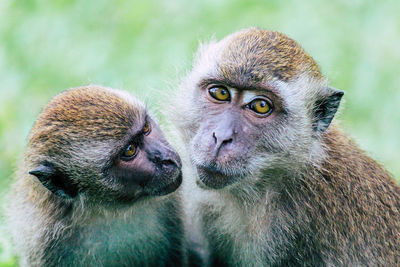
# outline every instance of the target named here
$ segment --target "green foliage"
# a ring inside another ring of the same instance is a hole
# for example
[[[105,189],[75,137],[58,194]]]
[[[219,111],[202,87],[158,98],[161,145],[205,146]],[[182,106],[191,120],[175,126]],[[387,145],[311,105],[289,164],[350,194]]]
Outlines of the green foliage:
[[[345,102],[341,109],[342,126],[368,153],[386,166],[396,177],[400,179],[400,112],[396,111],[400,100],[400,48],[400,1],[343,0],[331,1],[228,0],[216,1],[206,0],[190,1],[178,0],[116,1],[94,0],[1,0],[0,5],[0,197],[4,197],[10,183],[16,160],[21,157],[29,130],[41,109],[52,96],[65,89],[91,83],[125,89],[146,100],[152,110],[157,113],[164,106],[163,97],[174,88],[181,77],[190,66],[193,52],[197,49],[199,39],[207,42],[213,35],[218,39],[241,28],[255,26],[284,32],[299,42],[317,61],[333,86],[345,90]],[[0,239],[0,266],[12,266],[16,264],[7,240]]]

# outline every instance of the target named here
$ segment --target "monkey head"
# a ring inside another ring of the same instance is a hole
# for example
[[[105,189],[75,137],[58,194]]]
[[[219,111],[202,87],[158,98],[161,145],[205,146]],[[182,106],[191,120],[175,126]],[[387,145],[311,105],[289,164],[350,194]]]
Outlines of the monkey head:
[[[142,197],[164,195],[175,191],[181,183],[181,165],[180,158],[167,142],[157,125],[147,113],[145,106],[127,93],[113,89],[96,86],[87,86],[68,90],[54,97],[44,109],[31,131],[25,161],[29,163],[29,173],[37,177],[40,182],[53,193],[61,198],[72,199],[79,195],[96,202],[129,202]]]
[[[174,110],[186,116],[173,115],[177,124],[188,147],[190,158],[198,173],[198,184],[205,188],[219,189],[234,185],[253,182],[268,173],[273,176],[274,170],[299,168],[303,163],[316,162],[323,157],[323,150],[319,141],[320,137],[328,127],[339,105],[343,92],[327,86],[326,79],[322,76],[316,63],[295,41],[280,33],[251,28],[231,35],[220,41],[201,46],[197,54],[192,70],[182,83],[175,98]]]

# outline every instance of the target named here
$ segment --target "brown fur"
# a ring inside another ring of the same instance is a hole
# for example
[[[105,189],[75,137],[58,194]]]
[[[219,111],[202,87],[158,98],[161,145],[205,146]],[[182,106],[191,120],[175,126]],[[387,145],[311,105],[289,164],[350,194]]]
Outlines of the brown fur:
[[[229,40],[227,45],[222,53],[220,65],[222,75],[230,80],[237,78],[242,83],[247,84],[250,82],[261,82],[276,78],[287,82],[301,72],[306,72],[317,78],[321,78],[322,76],[316,63],[295,41],[278,32],[261,30],[256,28],[253,28],[242,32],[235,34],[233,39]]]
[[[140,102],[134,103],[138,105],[136,108],[130,103],[124,100],[111,89],[98,86],[85,86],[65,91],[54,97],[43,110],[30,132],[28,144],[25,154],[26,169],[25,173],[49,158],[57,159],[60,168],[68,172],[80,172],[73,166],[64,165],[68,160],[78,156],[77,148],[83,148],[83,144],[92,144],[95,149],[95,142],[103,143],[121,139],[126,135],[130,128],[128,125],[134,125],[136,121],[145,116],[144,107]],[[103,186],[81,178],[80,185],[88,188],[101,198],[108,193],[98,189]],[[41,186],[37,179],[26,179],[24,183],[33,183],[32,189],[42,191],[43,195],[53,199],[54,196]],[[108,148],[106,152],[101,149],[94,152],[93,156],[100,160],[107,158],[110,153],[115,152]],[[83,157],[79,158],[81,167],[85,165],[92,165],[93,158],[89,155],[87,159]],[[87,169],[98,175],[102,171],[100,165]],[[33,196],[37,196],[36,192],[31,194]],[[88,155],[93,151],[87,151]]]
[[[133,125],[135,121],[140,115],[140,109],[135,109],[125,101],[113,93],[105,90],[100,87],[89,86],[70,91],[66,91],[56,96],[52,100],[44,109],[31,131],[29,142],[29,147],[33,146],[40,153],[47,153],[49,148],[58,147],[59,140],[63,146],[62,141],[69,138],[81,140],[83,138],[93,140],[98,140],[122,138],[126,133],[127,129],[126,125]],[[86,136],[82,136],[81,129],[85,129]],[[113,125],[112,129],[109,129],[103,125]],[[55,138],[48,140],[50,135]]]
[[[321,176],[313,177],[309,184],[312,188],[310,192],[315,194],[309,203],[317,203],[317,206],[310,206],[312,214],[319,214],[315,219],[317,223],[317,235],[321,235],[321,246],[331,250],[338,250],[337,254],[354,255],[354,260],[359,257],[363,265],[373,265],[370,259],[376,259],[375,264],[383,266],[396,266],[400,264],[400,188],[389,173],[357,147],[353,142],[334,127],[324,136],[323,141],[327,147],[328,156],[319,170]],[[373,250],[365,249],[374,246]]]
[[[338,266],[398,266],[400,262],[400,189],[388,172],[376,162],[370,158],[336,127],[332,126],[324,135],[322,141],[326,148],[327,155],[320,167],[306,166],[295,179],[280,180],[280,185],[273,185],[281,194],[275,201],[283,207],[283,215],[280,222],[289,230],[281,229],[289,238],[297,241],[289,245],[286,258],[300,258],[303,266],[319,264]],[[266,205],[266,209],[272,208]],[[285,264],[285,261],[279,263]]]

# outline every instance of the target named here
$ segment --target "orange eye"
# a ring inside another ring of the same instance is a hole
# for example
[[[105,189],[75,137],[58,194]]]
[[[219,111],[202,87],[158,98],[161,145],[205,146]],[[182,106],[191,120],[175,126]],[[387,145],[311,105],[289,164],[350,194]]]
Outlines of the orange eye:
[[[122,154],[122,157],[128,159],[126,158],[131,158],[136,155],[137,149],[137,147],[133,144],[129,144],[131,145],[128,145],[125,149]]]
[[[230,99],[230,95],[229,90],[223,87],[213,87],[208,90],[210,95],[217,100],[222,101],[229,101]]]
[[[146,120],[144,127],[143,128],[143,132],[144,134],[148,134],[149,133],[151,129],[150,125]]]
[[[267,100],[260,98],[256,99],[254,99],[251,103],[250,101],[249,107],[250,109],[259,114],[265,115],[266,114],[270,113],[271,109],[271,105]]]

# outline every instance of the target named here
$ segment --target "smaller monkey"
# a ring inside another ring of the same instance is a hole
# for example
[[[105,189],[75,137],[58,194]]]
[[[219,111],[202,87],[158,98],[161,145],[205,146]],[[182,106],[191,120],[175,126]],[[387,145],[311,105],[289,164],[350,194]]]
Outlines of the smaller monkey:
[[[144,104],[122,91],[96,86],[87,86],[68,90],[54,97],[44,109],[31,130],[24,160],[19,166],[17,177],[13,187],[9,209],[9,219],[21,266],[179,266],[183,265],[182,240],[183,231],[180,215],[179,193],[173,193],[180,185],[182,180],[180,158],[165,139],[157,125],[148,114]]]

